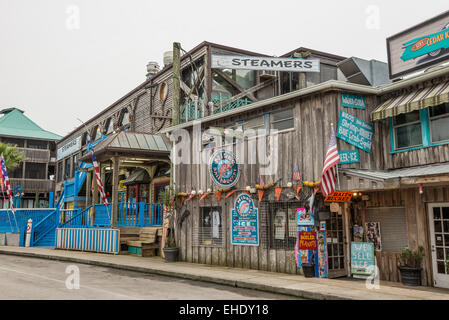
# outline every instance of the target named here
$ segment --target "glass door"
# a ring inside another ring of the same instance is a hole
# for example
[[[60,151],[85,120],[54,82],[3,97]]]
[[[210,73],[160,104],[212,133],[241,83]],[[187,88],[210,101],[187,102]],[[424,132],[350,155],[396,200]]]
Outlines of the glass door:
[[[329,218],[326,222],[327,236],[328,262],[329,278],[344,276],[347,274],[345,264],[344,240],[344,236],[343,215],[336,212],[329,212]]]
[[[429,204],[429,220],[431,244],[432,263],[435,287],[449,288],[449,269],[446,264],[449,259],[449,203],[441,203],[437,204]]]

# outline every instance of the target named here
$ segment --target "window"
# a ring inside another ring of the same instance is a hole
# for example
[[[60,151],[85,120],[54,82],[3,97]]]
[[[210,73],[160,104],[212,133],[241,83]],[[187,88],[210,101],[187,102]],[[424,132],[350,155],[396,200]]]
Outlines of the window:
[[[124,108],[122,111],[121,116],[120,123],[119,121],[119,126],[124,126],[128,124],[129,124],[130,121],[129,116],[130,118],[129,112],[127,108]]]
[[[200,214],[200,228],[199,237],[200,245],[222,245],[222,222],[221,207],[202,207]]]
[[[58,182],[62,181],[63,169],[63,161],[59,161],[57,165],[57,182]]]
[[[275,112],[270,115],[270,129],[275,129],[279,131],[286,130],[294,127],[293,108],[291,108],[284,110]]]
[[[21,162],[18,167],[13,170],[12,169],[9,173],[9,178],[23,178],[23,162]]]
[[[28,140],[27,143],[27,147],[33,149],[47,149],[47,143],[46,141],[32,140]]]
[[[105,134],[107,135],[111,133],[112,133],[114,128],[113,129],[114,122],[112,118],[109,118],[106,123],[105,130]]]
[[[71,177],[74,177],[75,175],[75,173],[78,167],[78,164],[79,154],[77,154],[73,156],[73,161]]]
[[[46,179],[46,165],[42,163],[28,163],[26,164],[25,173],[25,178],[28,179]]]
[[[296,218],[296,214],[297,208],[301,208],[305,204],[288,202],[289,203],[276,203],[270,204],[269,210],[270,222],[270,246],[274,249],[294,249],[296,242],[297,223]]]
[[[65,169],[64,178],[65,180],[70,178],[71,168],[71,158],[67,158],[65,161]]]
[[[399,149],[420,146],[422,145],[422,133],[420,116],[420,112],[421,111],[417,110],[412,112],[399,115],[393,118],[393,127],[395,143],[395,149]]]
[[[5,144],[9,144],[16,145],[18,147],[24,147],[24,140],[22,139],[8,138],[4,138],[4,137],[0,140]]]
[[[100,126],[96,126],[93,132],[94,136],[94,141],[96,141],[102,137],[102,134]]]
[[[449,103],[445,103],[438,106],[432,107],[429,108],[430,129],[431,133],[431,143],[437,143],[447,141],[449,140]]]

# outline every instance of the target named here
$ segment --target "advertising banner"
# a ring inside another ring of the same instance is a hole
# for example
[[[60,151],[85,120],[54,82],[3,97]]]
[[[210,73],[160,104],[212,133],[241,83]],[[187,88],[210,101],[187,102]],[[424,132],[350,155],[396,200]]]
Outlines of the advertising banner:
[[[359,151],[357,150],[350,150],[348,151],[338,151],[339,157],[340,159],[339,164],[346,164],[355,163],[359,163],[360,161]]]
[[[373,266],[374,266],[375,262],[374,247],[372,243],[368,242],[351,242],[351,274],[364,275],[369,275],[373,274],[374,270]]]
[[[345,107],[360,109],[363,109],[363,111],[366,107],[365,101],[365,97],[361,96],[354,95],[348,94],[343,94],[341,95],[342,101],[342,106]]]
[[[314,224],[314,218],[310,211],[309,212],[304,208],[297,208],[297,225],[300,226],[313,226]]]
[[[240,172],[236,157],[233,153],[223,150],[219,150],[214,153],[210,158],[209,167],[210,176],[214,183],[223,188],[233,187],[238,181],[240,174]]]
[[[387,43],[388,59],[391,79],[396,78],[402,75],[434,65],[449,59],[449,11],[440,15],[388,38]]]
[[[325,226],[324,224],[324,230],[320,229],[318,233],[318,240],[317,238],[318,248],[317,252],[318,260],[318,270],[317,274],[318,274],[320,278],[327,278],[328,272],[328,261],[327,244]]]
[[[298,234],[298,249],[301,250],[316,250],[317,246],[317,241],[316,232],[308,231],[300,231]]]
[[[211,59],[211,67],[218,69],[233,69],[256,70],[280,71],[287,72],[320,72],[320,59],[310,59],[288,58],[264,57],[247,56],[227,55],[212,54]]]
[[[247,193],[243,193],[236,198],[233,209],[231,209],[231,243],[234,245],[251,245],[258,246],[259,242],[258,209],[254,205],[252,198]]]
[[[352,197],[352,193],[350,192],[334,192],[326,196],[324,201],[327,202],[350,202]]]
[[[370,152],[371,148],[374,131],[374,127],[370,124],[359,119],[352,115],[341,110],[337,131],[337,137],[344,141],[357,147],[367,152]]]

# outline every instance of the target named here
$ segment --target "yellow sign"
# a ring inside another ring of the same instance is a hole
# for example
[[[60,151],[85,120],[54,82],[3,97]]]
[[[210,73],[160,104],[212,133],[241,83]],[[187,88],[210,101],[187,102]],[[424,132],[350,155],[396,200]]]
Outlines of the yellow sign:
[[[330,194],[324,199],[324,201],[329,202],[350,202],[352,197],[352,193],[350,192],[334,192]]]

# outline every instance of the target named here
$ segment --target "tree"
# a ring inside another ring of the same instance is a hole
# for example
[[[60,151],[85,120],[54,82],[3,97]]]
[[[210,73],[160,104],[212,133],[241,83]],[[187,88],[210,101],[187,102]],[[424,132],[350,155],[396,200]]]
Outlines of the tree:
[[[26,160],[24,154],[17,149],[16,145],[7,144],[3,143],[0,142],[0,154],[4,153],[3,154],[5,160],[5,164],[8,171],[11,171],[15,169],[19,166],[22,161]]]

